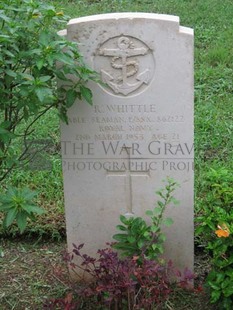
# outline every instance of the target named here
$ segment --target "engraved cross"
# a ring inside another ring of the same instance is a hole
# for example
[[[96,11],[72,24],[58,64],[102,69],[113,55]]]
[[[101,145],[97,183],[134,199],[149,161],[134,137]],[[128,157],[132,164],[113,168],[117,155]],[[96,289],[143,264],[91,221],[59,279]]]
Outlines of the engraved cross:
[[[122,150],[123,151],[127,154],[127,163],[126,170],[116,170],[118,171],[112,170],[107,170],[107,177],[124,177],[124,183],[126,199],[126,215],[132,216],[134,214],[133,211],[133,207],[132,203],[133,199],[132,186],[132,176],[139,177],[150,177],[149,170],[133,171],[130,168],[131,164],[130,151],[130,147],[123,147]]]

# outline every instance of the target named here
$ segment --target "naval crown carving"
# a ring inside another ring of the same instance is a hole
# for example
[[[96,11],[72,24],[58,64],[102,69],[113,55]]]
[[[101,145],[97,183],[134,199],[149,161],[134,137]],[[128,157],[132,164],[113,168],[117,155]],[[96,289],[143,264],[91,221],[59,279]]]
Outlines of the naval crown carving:
[[[106,84],[105,90],[112,94],[124,96],[133,95],[141,92],[149,85],[154,73],[154,61],[153,54],[149,47],[142,41],[134,37],[122,35],[120,36],[111,38],[104,42],[97,50],[95,60],[95,70],[101,74],[101,80]]]

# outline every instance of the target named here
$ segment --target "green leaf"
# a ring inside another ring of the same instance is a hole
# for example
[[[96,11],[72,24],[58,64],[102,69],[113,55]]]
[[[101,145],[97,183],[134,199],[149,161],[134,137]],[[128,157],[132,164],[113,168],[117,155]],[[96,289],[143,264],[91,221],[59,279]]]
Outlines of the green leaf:
[[[49,31],[42,31],[40,34],[39,39],[39,43],[43,45],[44,46],[48,46],[50,43],[51,42],[49,33],[47,32]]]
[[[55,58],[53,54],[49,54],[49,56],[48,54],[46,59],[49,65],[49,66],[53,67],[55,64]]]
[[[173,197],[171,197],[171,201],[172,201],[174,205],[179,205],[180,203],[181,202]]]
[[[133,234],[138,234],[139,232],[144,230],[147,226],[145,222],[142,218],[138,217],[136,219],[135,217],[132,221],[131,226],[131,230]]]
[[[127,239],[128,235],[126,234],[115,234],[114,236],[113,234],[113,239],[114,239],[121,242],[122,241],[127,241]]]
[[[51,76],[40,76],[39,80],[42,82],[46,82],[51,79]]]
[[[2,204],[2,200],[0,206],[0,211],[3,211],[4,212],[12,208],[13,206],[11,202],[10,203],[6,203]]]
[[[12,224],[16,217],[18,212],[16,208],[11,208],[8,212],[5,219],[6,227],[8,227]]]
[[[216,283],[218,283],[218,284],[222,282],[224,280],[225,276],[225,274],[223,273],[218,273],[216,276]]]
[[[225,270],[225,274],[231,278],[232,278],[233,281],[233,269],[232,268],[230,269],[226,271]]]
[[[155,225],[152,225],[151,228],[150,227],[151,232],[155,233],[159,231],[160,229],[161,228]]]
[[[146,215],[151,216],[153,216],[153,212],[151,210],[147,210],[146,213]]]
[[[141,248],[142,250],[142,248],[144,245],[145,244],[143,240],[139,240],[137,244],[140,250]]]
[[[216,280],[216,284],[220,284],[223,291],[225,291],[226,288],[230,285],[231,287],[232,283],[229,278],[225,278],[223,282],[222,283],[217,281],[219,279]],[[219,274],[219,272],[217,275],[217,279]]]
[[[162,210],[162,208],[160,207],[155,207],[153,210],[153,215],[157,215],[161,214]]]
[[[159,234],[158,239],[158,241],[163,243],[164,242],[166,241],[166,237],[165,234],[161,234],[163,233]]]
[[[65,72],[63,72],[60,70],[56,70],[55,72],[55,76],[56,75],[58,79],[65,81],[68,81],[68,79],[64,73]]]
[[[11,37],[7,35],[1,35],[0,33],[0,42],[10,42]]]
[[[7,130],[4,128],[0,127],[0,140],[4,141],[2,142],[7,142],[11,139],[15,137],[15,135],[11,132]]]
[[[31,213],[36,213],[40,215],[44,213],[44,210],[41,208],[34,205],[30,205],[26,204],[27,205],[22,204],[21,206],[23,210],[24,209],[26,212]]]
[[[216,290],[215,290],[211,292],[211,303],[216,303],[219,299],[221,295],[221,292]]]
[[[41,58],[41,59],[36,60],[36,65],[39,70],[42,68],[45,62],[44,59]]]
[[[208,281],[208,285],[213,289],[216,290],[220,290],[221,289],[219,285],[218,285],[213,281]]]
[[[136,242],[136,238],[133,236],[128,236],[127,239],[128,242],[129,240],[129,243],[135,243]]]
[[[224,288],[224,289],[223,293],[226,298],[228,298],[233,295],[233,286],[231,281],[228,286],[229,287]]]
[[[146,238],[150,236],[150,233],[147,231],[143,233],[143,236]]]
[[[164,207],[164,203],[161,201],[157,201],[157,203],[161,209]]]
[[[83,98],[91,105],[93,104],[92,99],[92,94],[91,90],[83,85],[81,85],[80,88],[80,92]]]
[[[160,244],[156,244],[154,250],[156,249],[156,251],[157,251],[161,254],[163,254],[164,250],[162,245]],[[153,243],[152,247],[152,249],[154,245]]]
[[[66,93],[66,107],[69,108],[72,106],[77,98],[77,91],[76,91],[73,89],[69,89]]]
[[[22,190],[21,188],[21,196],[24,197],[25,200],[31,201],[37,194],[37,192],[35,191],[31,191],[31,190],[27,188],[23,188]]]
[[[0,127],[4,128],[8,128],[11,124],[11,122],[9,121],[3,121],[0,125]]]
[[[11,204],[13,202],[12,195],[9,194],[9,189],[8,192],[4,194],[3,193],[1,197],[0,195],[0,202],[3,204]]]
[[[127,226],[129,222],[127,218],[123,215],[120,215],[120,221]]]
[[[4,20],[6,22],[10,22],[11,20],[8,16],[4,14],[4,10],[1,10],[0,13],[0,19]]]
[[[40,101],[40,102],[44,102],[46,98],[51,97],[52,95],[52,90],[50,88],[38,86],[38,87],[35,88],[35,92],[37,96]]]
[[[6,54],[6,55],[10,57],[15,58],[15,55],[8,50],[5,49],[1,51]]]
[[[26,212],[21,212],[19,213],[18,214],[16,219],[17,223],[17,224],[20,230],[20,234],[21,232],[22,234],[25,229],[27,224],[27,216]]]
[[[159,191],[155,191],[156,194],[160,196],[161,196],[162,192],[162,190],[157,190]]]
[[[121,225],[117,225],[116,228],[122,231],[127,231],[127,228],[125,226]]]
[[[153,250],[154,250],[158,249],[158,245],[156,244],[152,244],[151,246]]]
[[[12,197],[17,196],[18,194],[18,189],[14,187],[9,187],[7,192],[5,196],[5,197],[9,199],[9,201],[12,201]]]
[[[135,252],[135,247],[131,245],[122,243],[116,243],[118,244],[114,244],[113,247],[113,248],[121,250],[132,251],[133,255]]]
[[[169,227],[173,224],[173,220],[171,218],[167,218],[162,221],[162,222],[165,226]]]
[[[6,72],[5,73],[10,76],[15,78],[16,77],[17,77],[16,71],[15,73],[13,70],[8,69],[4,71]]]
[[[68,65],[73,66],[75,65],[73,59],[69,56],[63,53],[61,53],[54,55],[54,57],[53,58],[58,61]]]
[[[27,81],[30,81],[31,82],[35,80],[33,76],[27,73],[21,73],[20,71],[19,75],[24,79]]]

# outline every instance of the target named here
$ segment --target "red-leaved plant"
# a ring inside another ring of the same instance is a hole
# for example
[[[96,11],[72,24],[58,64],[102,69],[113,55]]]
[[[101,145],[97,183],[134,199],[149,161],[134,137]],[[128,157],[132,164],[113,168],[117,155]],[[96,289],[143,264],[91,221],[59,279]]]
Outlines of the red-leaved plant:
[[[104,249],[98,250],[96,259],[80,252],[84,245],[77,246],[73,244],[74,247],[72,255],[67,254],[66,259],[74,271],[79,275],[79,270],[83,271],[92,277],[92,281],[80,284],[74,289],[72,296],[78,297],[79,303],[76,298],[72,299],[69,294],[69,302],[60,300],[51,301],[44,309],[64,309],[68,310],[75,309],[111,309],[118,310],[122,309],[135,310],[143,309],[150,310],[162,304],[177,285],[184,287],[189,287],[190,282],[193,278],[193,274],[186,270],[185,274],[177,273],[173,267],[171,262],[162,265],[154,260],[150,260],[143,257],[139,262],[139,257],[129,257],[121,259],[115,251],[110,246]],[[79,265],[74,263],[74,256],[77,256],[81,262]],[[170,280],[178,275],[178,283],[174,284]]]

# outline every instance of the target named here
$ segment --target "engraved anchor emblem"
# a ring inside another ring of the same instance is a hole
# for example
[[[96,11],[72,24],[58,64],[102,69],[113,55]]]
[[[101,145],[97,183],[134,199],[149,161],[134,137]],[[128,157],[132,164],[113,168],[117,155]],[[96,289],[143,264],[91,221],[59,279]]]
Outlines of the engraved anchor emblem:
[[[117,78],[112,76],[111,74],[102,69],[101,74],[103,82],[107,84],[115,93],[119,93],[125,95],[125,96],[131,93],[140,87],[144,84],[148,84],[150,80],[150,71],[151,70],[147,69],[140,73],[141,74],[136,75],[139,69],[139,62],[136,60],[131,60],[128,58],[135,56],[142,56],[147,54],[149,50],[147,47],[134,47],[133,43],[127,36],[122,36],[118,39],[117,44],[118,48],[105,48],[99,49],[99,55],[112,57],[111,62],[111,67],[115,69],[121,70],[121,74]],[[129,83],[129,78],[135,75],[136,83]]]

